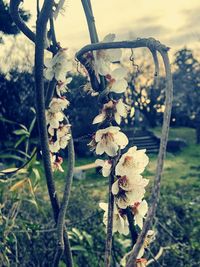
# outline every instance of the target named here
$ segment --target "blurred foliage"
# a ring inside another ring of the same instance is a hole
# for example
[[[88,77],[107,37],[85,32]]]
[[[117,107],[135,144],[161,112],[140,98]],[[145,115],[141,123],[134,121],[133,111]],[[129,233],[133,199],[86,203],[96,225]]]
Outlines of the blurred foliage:
[[[7,35],[15,35],[19,33],[20,32],[19,30],[13,21],[10,15],[9,10],[9,6],[6,0],[0,0],[0,32]],[[19,12],[22,19],[23,20],[26,22],[29,20],[30,16],[29,12],[26,11],[22,9],[20,9]],[[0,42],[4,41],[3,40],[2,38]]]
[[[179,51],[175,54],[175,65],[176,69],[173,75],[174,89],[174,101],[173,106],[172,115],[175,119],[175,125],[188,126],[192,126],[196,128],[196,135],[197,143],[200,143],[200,64],[194,56],[192,51],[186,48]]]
[[[14,123],[8,123],[2,120],[0,122],[1,131],[0,132],[0,139],[3,141],[8,141],[14,137],[12,133],[16,128],[16,123],[20,123],[24,125],[29,125],[33,118],[33,113],[30,107],[34,107],[34,79],[32,73],[24,72],[20,73],[16,70],[13,70],[7,75],[0,73],[0,116],[8,120],[16,122]]]

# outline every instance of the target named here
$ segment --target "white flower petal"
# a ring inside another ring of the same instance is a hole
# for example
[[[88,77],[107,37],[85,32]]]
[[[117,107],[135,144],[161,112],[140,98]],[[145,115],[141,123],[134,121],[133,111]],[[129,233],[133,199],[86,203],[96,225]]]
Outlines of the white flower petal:
[[[122,80],[117,80],[117,81],[113,83],[112,87],[110,88],[110,92],[119,93],[124,93],[126,90],[128,86],[128,84],[126,80],[124,79],[120,79]]]
[[[119,189],[118,180],[117,180],[113,183],[112,188],[112,194],[117,195],[119,191]]]
[[[102,113],[98,115],[94,118],[93,123],[94,124],[100,123],[104,121],[105,119],[106,118],[104,113]]]
[[[102,42],[113,42],[115,40],[116,36],[117,35],[113,34],[109,33],[109,34],[105,36]]]
[[[119,67],[117,68],[113,71],[111,75],[112,77],[113,78],[117,80],[119,80],[123,79],[127,76],[127,72],[128,73],[126,69],[122,67]]]

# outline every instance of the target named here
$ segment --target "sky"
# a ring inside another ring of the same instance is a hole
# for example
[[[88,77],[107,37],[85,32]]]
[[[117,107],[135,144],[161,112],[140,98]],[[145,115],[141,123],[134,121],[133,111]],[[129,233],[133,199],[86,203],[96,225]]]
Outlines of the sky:
[[[119,40],[133,39],[137,37],[153,37],[160,40],[163,43],[172,48],[172,51],[185,46],[192,47],[200,47],[200,0],[194,0],[124,0],[91,0],[97,28],[100,40],[108,33],[116,33],[118,41]],[[80,48],[89,42],[89,37],[85,18],[81,3],[81,0],[66,0],[66,6],[64,14],[59,16],[56,22],[56,26],[57,38],[61,43],[63,47],[70,47],[76,49]],[[35,6],[36,0],[29,1],[25,0],[23,6],[31,12],[32,18],[28,24],[32,27],[35,23],[35,18],[36,8]]]

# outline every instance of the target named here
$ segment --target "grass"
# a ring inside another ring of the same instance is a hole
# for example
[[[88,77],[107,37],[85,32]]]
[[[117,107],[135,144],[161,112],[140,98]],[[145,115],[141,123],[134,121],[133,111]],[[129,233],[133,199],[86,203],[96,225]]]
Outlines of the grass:
[[[198,207],[198,199],[200,186],[199,182],[200,174],[200,145],[195,145],[195,130],[187,128],[170,128],[170,139],[180,138],[185,140],[189,145],[177,154],[167,153],[163,171],[160,203],[157,212],[157,217],[159,221],[176,239],[178,244],[183,243],[182,248],[176,247],[163,257],[163,266],[176,266],[185,267],[200,266],[192,263],[191,259],[199,262],[199,247],[198,234],[200,231],[199,222],[197,221]],[[99,201],[107,201],[108,179],[101,176],[95,169],[86,171],[86,179],[80,181],[76,180],[73,181],[72,191],[68,211],[67,218],[70,218],[69,222],[79,222],[76,224],[72,223],[72,227],[76,227],[89,233],[93,236],[95,244],[98,244],[100,251],[104,248],[104,227],[102,223],[102,214],[100,214],[84,224],[84,219],[93,215],[99,211],[98,205]],[[51,216],[49,212],[51,209],[45,181],[44,177],[42,163],[37,167],[42,176],[36,193],[36,197],[40,202],[42,213],[34,212],[29,214],[34,225],[41,223],[42,227],[50,220]],[[144,173],[145,178],[150,179],[150,186],[148,186],[147,199],[150,192],[156,170],[157,154],[150,154],[150,162]],[[157,225],[156,228],[159,232],[154,253],[161,246],[170,246],[174,244],[174,240],[169,240],[169,235],[165,232]],[[58,194],[61,199],[62,196],[65,176],[61,173],[55,173],[55,180]],[[95,157],[76,158],[76,166],[84,165],[95,161]],[[152,129],[156,135],[160,135],[160,128]],[[63,165],[66,174],[67,168],[67,160]],[[94,265],[78,265],[81,266],[99,266],[101,265],[90,263]]]
[[[164,170],[162,179],[162,183],[163,191],[166,186],[181,188],[183,186],[189,185],[193,188],[198,188],[199,184],[200,172],[200,145],[195,145],[195,130],[190,128],[170,128],[169,139],[173,139],[178,138],[184,139],[188,145],[181,152],[173,154],[167,152],[164,166]],[[107,197],[107,187],[108,179],[101,176],[101,174],[97,173],[95,169],[91,169],[86,171],[86,179],[80,181],[74,180],[73,184],[73,188],[79,187],[83,187],[90,195],[98,199],[106,201]],[[156,154],[149,154],[150,161],[143,175],[150,180],[149,190],[151,189],[151,185],[153,181],[156,170],[157,156]],[[55,178],[57,189],[59,194],[62,194],[64,183],[64,178],[63,173],[56,173],[56,180]],[[79,166],[91,163],[95,161],[95,157],[86,157],[84,158],[76,158],[76,166]],[[45,180],[41,180],[40,189],[43,192],[47,192]],[[156,135],[160,136],[161,129],[159,128],[152,129]],[[63,164],[66,174],[67,164],[67,160]],[[39,168],[40,172],[43,173],[42,163]],[[45,199],[48,197],[46,194]],[[196,194],[196,189],[194,193]]]

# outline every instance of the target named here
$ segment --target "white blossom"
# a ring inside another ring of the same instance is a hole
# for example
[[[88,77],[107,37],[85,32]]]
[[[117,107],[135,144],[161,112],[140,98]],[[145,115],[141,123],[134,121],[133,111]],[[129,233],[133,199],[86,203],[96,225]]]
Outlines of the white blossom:
[[[69,134],[71,125],[70,124],[66,124],[64,125],[60,125],[60,126],[57,130],[56,134],[58,139],[64,136]]]
[[[47,126],[48,124],[51,128],[56,129],[59,127],[60,122],[62,122],[64,118],[64,114],[61,112],[50,112],[52,111],[48,109],[47,111],[46,109],[46,120]]]
[[[60,145],[58,140],[54,142],[51,140],[50,139],[49,145],[49,149],[51,153],[57,153],[60,149]]]
[[[111,100],[107,103],[103,105],[103,108],[101,113],[94,118],[93,123],[94,124],[100,123],[104,121],[106,119],[110,119],[110,121],[113,117],[118,124],[122,123],[121,122],[121,119],[122,117],[125,118],[127,117],[127,113],[128,113],[129,106],[123,103],[122,99],[116,100],[118,101]]]
[[[61,49],[54,57],[50,59],[46,59],[44,64],[46,68],[44,72],[44,75],[47,80],[51,80],[54,78],[58,81],[65,81],[67,72],[72,70],[72,62],[69,60],[65,49]]]
[[[128,217],[124,214],[120,213],[120,209],[119,211],[115,203],[114,205],[113,218],[113,235],[116,232],[118,232],[122,234],[127,235],[129,232],[129,226],[127,218]],[[108,214],[108,204],[106,203],[99,203],[100,208],[104,210],[105,211],[104,213],[103,222],[106,226],[107,228]]]
[[[97,159],[95,162],[96,166],[98,167],[98,166],[102,167],[102,174],[104,177],[108,177],[109,176],[111,172],[112,162],[109,160],[105,160]]]
[[[51,153],[50,152],[50,156],[51,164],[53,172],[56,171],[64,172],[64,171],[61,165],[63,162],[63,161],[62,157],[57,157],[56,159],[56,156]]]
[[[71,83],[72,79],[72,77],[70,77],[64,80],[65,81],[58,82],[57,86],[56,87],[56,92],[59,97],[62,97],[63,94],[67,92],[68,88],[67,85]]]
[[[117,196],[116,197],[116,204],[117,204],[119,208],[124,209],[132,205],[137,202],[141,202],[144,197],[145,192],[145,188],[149,181],[147,179],[143,179],[141,175],[136,175],[136,176],[129,178],[126,176],[121,177],[114,182],[112,186],[112,193]]]
[[[106,78],[108,82],[108,86],[107,86],[110,92],[119,93],[124,93],[126,90],[128,86],[128,84],[125,78],[127,74],[127,70],[126,69],[122,67],[117,67],[119,68],[114,69],[110,74],[106,75]]]
[[[101,155],[105,152],[108,155],[112,157],[117,155],[117,151],[118,151],[120,147],[121,149],[125,148],[128,143],[128,140],[125,134],[121,132],[119,127],[111,126],[110,127],[103,129],[98,130],[95,135],[95,142],[97,143],[96,148],[96,154]]]
[[[149,159],[147,155],[145,154],[146,150],[145,149],[141,150],[137,150],[137,147],[135,146],[133,147],[132,147],[124,154],[123,154],[118,163],[116,166],[115,171],[116,175],[123,176],[125,175],[129,177],[130,175],[130,177],[137,174],[141,174],[143,172],[149,161]]]
[[[68,107],[69,103],[69,101],[65,98],[64,97],[60,98],[56,98],[54,97],[51,101],[49,107],[50,112],[54,113],[58,113],[58,112],[62,111]]]
[[[107,49],[103,50],[93,51],[94,59],[94,65],[93,67],[95,71],[98,81],[99,79],[99,74],[104,76],[110,73],[111,71],[111,63],[116,61],[120,61],[121,56],[122,54],[121,49]],[[102,42],[113,42],[115,38],[115,34],[108,34],[103,40]]]
[[[143,227],[143,220],[148,211],[148,205],[146,201],[146,200],[141,201],[143,202],[138,202],[134,203],[134,204],[132,208],[132,212],[133,210],[134,216],[135,224],[139,226],[141,230]]]
[[[67,134],[65,135],[58,139],[60,140],[58,140],[60,148],[63,149],[67,147],[65,146],[67,146],[69,141],[71,137],[71,135],[69,134]]]

